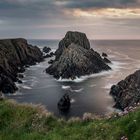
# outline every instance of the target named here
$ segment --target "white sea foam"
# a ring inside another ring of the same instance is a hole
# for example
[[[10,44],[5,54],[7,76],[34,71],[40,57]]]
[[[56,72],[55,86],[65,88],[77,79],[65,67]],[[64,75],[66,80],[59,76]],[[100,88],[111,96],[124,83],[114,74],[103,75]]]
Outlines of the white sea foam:
[[[78,93],[84,90],[82,89],[84,88],[82,88],[75,90],[70,90],[73,92],[77,92]]]
[[[72,88],[69,86],[62,85],[62,89],[67,89],[65,90],[70,89]]]
[[[26,85],[22,85],[22,88],[27,89],[32,89],[32,88]]]
[[[75,99],[72,98],[70,101],[72,103],[76,102]]]
[[[110,70],[108,71],[102,71],[102,72],[89,75],[79,77],[78,79],[78,77],[75,79],[74,80],[70,79],[63,79],[61,78],[56,81],[61,82],[74,82],[79,83],[84,81],[90,78],[93,78],[107,75],[108,74],[112,71]]]
[[[113,84],[112,83],[108,83],[105,87],[102,88],[106,89],[110,89],[111,88]]]

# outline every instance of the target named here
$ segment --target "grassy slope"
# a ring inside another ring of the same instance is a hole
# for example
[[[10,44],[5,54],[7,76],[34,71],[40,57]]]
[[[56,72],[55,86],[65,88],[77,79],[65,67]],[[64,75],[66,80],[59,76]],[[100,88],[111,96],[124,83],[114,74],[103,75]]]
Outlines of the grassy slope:
[[[90,121],[82,121],[78,120],[76,121],[72,120],[67,122],[63,120],[57,119],[48,114],[42,107],[32,107],[28,105],[19,105],[6,100],[4,101],[0,101],[0,140],[119,140],[122,135],[123,137],[123,135],[127,136],[129,140],[140,140],[140,109],[134,112],[128,113],[130,114],[124,117],[108,119],[97,119]]]

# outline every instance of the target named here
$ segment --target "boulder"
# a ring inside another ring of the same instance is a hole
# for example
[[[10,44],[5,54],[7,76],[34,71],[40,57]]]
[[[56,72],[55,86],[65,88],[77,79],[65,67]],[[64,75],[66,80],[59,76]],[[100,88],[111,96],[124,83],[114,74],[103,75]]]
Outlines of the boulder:
[[[48,61],[48,64],[51,64],[55,61],[51,59],[51,60]]]
[[[66,94],[60,99],[60,101],[58,103],[58,108],[59,110],[64,112],[69,111],[71,105],[69,96]]]
[[[48,53],[51,51],[51,48],[45,46],[43,49],[43,52]]]
[[[123,80],[118,83],[117,85],[113,85],[111,88],[110,93],[113,97],[116,103],[115,103],[114,107],[124,110],[127,107],[133,106],[139,102],[140,102],[140,70],[139,70],[134,73],[130,75]]]
[[[61,41],[60,40],[59,47],[55,53],[55,59],[53,63],[46,69],[46,72],[52,75],[57,79],[62,78],[70,79],[74,79],[77,77],[84,76],[82,75],[87,75],[100,72],[104,70],[109,70],[111,69],[104,61],[101,57],[99,53],[90,48],[90,44],[89,41],[84,33],[77,32],[73,32],[69,31]]]
[[[102,55],[102,57],[108,57],[108,55],[107,54],[103,52]]]

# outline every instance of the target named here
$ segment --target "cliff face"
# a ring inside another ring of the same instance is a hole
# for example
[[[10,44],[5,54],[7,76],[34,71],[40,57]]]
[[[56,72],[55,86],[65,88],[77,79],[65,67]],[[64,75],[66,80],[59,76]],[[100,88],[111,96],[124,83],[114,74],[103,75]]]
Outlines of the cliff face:
[[[56,78],[65,78],[70,79],[68,78],[74,79],[81,76],[94,73],[97,73],[103,70],[108,70],[111,68],[106,64],[105,64],[103,59],[101,58],[100,54],[96,52],[92,49],[90,49],[90,45],[89,41],[84,33],[76,32],[67,32],[66,36],[60,41],[59,46],[59,47],[56,52],[56,56],[55,60],[51,66],[46,69],[46,72],[52,75]]]
[[[34,46],[29,45],[25,39],[20,39],[20,38],[18,39],[10,39],[0,40],[0,91],[5,92],[3,93],[9,92],[13,93],[17,89],[14,83],[16,80],[17,82],[17,73],[22,71],[24,70],[23,67],[25,65],[31,65],[36,63],[34,62],[40,62],[42,59],[42,53],[39,48],[38,48]]]
[[[134,73],[130,75],[123,80],[118,83],[117,85],[113,85],[111,89],[110,93],[114,98],[116,102],[115,107],[121,109],[125,109],[127,107],[133,106],[139,102],[140,102],[140,70],[139,70]]]

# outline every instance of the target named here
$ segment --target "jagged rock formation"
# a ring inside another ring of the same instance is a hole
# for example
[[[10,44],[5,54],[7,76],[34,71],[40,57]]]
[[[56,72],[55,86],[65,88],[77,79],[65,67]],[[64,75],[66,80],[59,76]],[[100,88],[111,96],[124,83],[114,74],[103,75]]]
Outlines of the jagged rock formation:
[[[29,45],[25,39],[18,38],[20,39],[8,39],[0,40],[0,91],[2,91],[4,93],[14,93],[17,88],[14,82],[18,81],[17,74],[19,72],[24,72],[25,68],[23,67],[26,65],[32,65],[36,63],[36,62],[40,62],[43,59],[42,54],[42,53],[38,47]]]
[[[113,85],[111,88],[110,94],[113,96],[116,103],[114,106],[115,107],[123,110],[124,109],[127,107],[133,106],[134,105],[138,103],[139,101],[140,103],[140,70],[137,71],[133,74],[130,75],[123,80],[118,83],[117,85]]]
[[[59,79],[60,77],[70,79],[68,78],[74,79],[77,77],[94,73],[97,73],[103,70],[107,70],[111,69],[104,61],[101,57],[99,53],[95,52],[94,50],[90,48],[90,44],[89,41],[84,33],[77,32],[73,32],[69,31],[61,41],[60,40],[59,47],[55,53],[56,57],[55,60],[52,65],[47,68],[46,71],[48,73],[52,75],[56,78]]]
[[[51,51],[51,48],[50,48],[46,46],[43,48],[43,52],[48,53]]]

